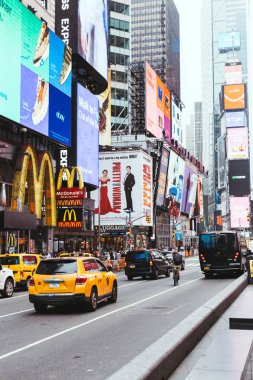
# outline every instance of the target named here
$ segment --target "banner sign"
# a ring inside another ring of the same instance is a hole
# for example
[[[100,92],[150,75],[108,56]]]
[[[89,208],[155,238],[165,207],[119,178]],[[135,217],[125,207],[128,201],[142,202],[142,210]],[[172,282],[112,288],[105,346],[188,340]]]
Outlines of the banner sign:
[[[82,189],[78,188],[61,188],[61,189],[56,191],[56,198],[57,200],[76,199],[83,199],[85,195],[85,190],[83,187]]]

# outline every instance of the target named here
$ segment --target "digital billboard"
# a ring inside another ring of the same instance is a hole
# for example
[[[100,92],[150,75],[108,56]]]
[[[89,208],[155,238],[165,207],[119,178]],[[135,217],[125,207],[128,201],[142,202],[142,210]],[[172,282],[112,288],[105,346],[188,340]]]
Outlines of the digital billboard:
[[[235,196],[244,196],[249,195],[250,188],[249,183],[249,160],[229,160],[229,194]]]
[[[171,129],[170,125],[171,121],[171,97],[170,92],[154,71],[146,61],[145,93],[146,98],[145,109],[145,113],[146,127],[147,131],[153,135],[158,138],[163,138],[163,134],[165,133],[166,139],[169,143],[171,136]]]
[[[0,81],[0,115],[66,145],[71,145],[71,84],[72,56],[71,49],[65,46],[63,42],[47,28],[46,24],[41,22],[32,12],[19,2],[10,0],[7,7],[3,7],[1,14],[0,33],[2,37],[0,43],[1,62]]]
[[[248,142],[248,128],[231,128],[227,130],[227,157],[229,160],[244,159],[248,159],[249,157]]]
[[[217,145],[218,165],[218,188],[222,188],[225,186],[226,176],[225,169],[226,149],[225,142],[225,138],[226,137],[222,136],[217,139]]]
[[[182,114],[181,107],[173,96],[172,97],[172,105],[171,103],[172,111],[172,115],[171,119],[172,119],[171,137],[176,140],[177,140],[179,144],[182,144],[183,143],[182,124]]]
[[[247,216],[249,213],[250,208],[249,197],[230,197],[230,208],[231,224],[231,228],[249,228],[250,226],[250,221],[247,220]]]
[[[225,71],[224,69],[225,75],[225,81],[227,85],[232,84],[241,84],[242,82],[242,65],[240,64],[233,65],[229,64],[231,65],[225,65]]]
[[[190,167],[186,162],[185,167],[184,179],[183,196],[181,210],[181,212],[190,215],[192,214],[196,199],[197,181],[197,175],[196,170],[192,167]]]
[[[153,226],[153,188],[152,157],[141,151],[121,152],[123,151],[112,151],[110,152],[101,152],[99,158],[100,188],[94,192],[95,206],[95,224],[98,225],[98,213],[100,213],[100,225],[122,225],[126,226],[129,219],[129,214],[128,210],[132,210],[131,215],[132,222],[134,226]],[[150,215],[150,221],[147,222],[146,215]]]
[[[226,191],[222,191],[220,197],[221,195],[221,214],[222,216],[226,216],[227,214],[227,208],[228,210],[227,203],[227,193]]]
[[[77,86],[77,165],[81,170],[84,182],[98,187],[99,148],[99,105],[98,98],[79,84]]]
[[[167,180],[167,192],[166,197],[167,199],[171,198],[172,199],[176,202],[174,206],[177,210],[177,216],[179,216],[182,200],[183,202],[184,175],[185,177],[185,161],[180,157],[173,151],[171,149],[170,155],[168,171]]]
[[[240,38],[240,33],[235,31],[230,31],[232,32],[227,32],[219,33],[218,36],[218,44],[219,52],[222,53],[226,53],[230,51],[236,50],[240,50],[241,43]]]
[[[165,194],[167,177],[168,167],[170,152],[165,148],[163,148],[162,152],[159,177],[158,183],[157,198],[156,205],[159,206],[163,206],[164,204],[165,198]]]
[[[111,145],[111,69],[109,69],[108,72],[108,86],[106,90],[100,95],[98,96],[99,104],[99,144],[103,146],[106,145]]]
[[[245,112],[243,111],[231,112],[231,111],[225,113],[226,117],[226,127],[229,128],[244,127],[245,125]]]
[[[204,215],[203,202],[203,180],[201,176],[202,175],[197,174],[197,189],[196,196],[195,209],[194,214],[198,216],[198,215],[202,216]]]
[[[245,85],[243,84],[238,84],[234,85],[227,85],[223,86],[223,97],[224,103],[223,101],[224,110],[228,110],[245,109],[246,105]]]

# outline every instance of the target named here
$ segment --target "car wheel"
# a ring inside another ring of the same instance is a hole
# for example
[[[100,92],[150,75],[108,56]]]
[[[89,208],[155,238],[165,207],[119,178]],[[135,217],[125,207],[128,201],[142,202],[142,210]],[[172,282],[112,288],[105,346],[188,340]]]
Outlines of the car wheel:
[[[158,269],[155,269],[155,272],[153,276],[153,277],[156,281],[158,277],[159,272],[158,274]]]
[[[95,311],[97,308],[97,292],[95,288],[93,287],[91,291],[89,302],[89,310],[91,311]]]
[[[127,275],[127,277],[129,281],[133,280],[133,276]]]
[[[107,300],[111,303],[116,303],[117,299],[117,285],[116,281],[114,281],[112,291],[111,297]]]
[[[2,292],[2,296],[6,298],[8,298],[12,297],[14,290],[14,284],[12,279],[8,278],[7,278],[5,282],[4,288]]]
[[[166,273],[166,277],[170,277],[170,269],[168,268]]]
[[[48,305],[44,304],[35,303],[34,306],[35,311],[38,313],[45,313],[47,310],[47,306]]]

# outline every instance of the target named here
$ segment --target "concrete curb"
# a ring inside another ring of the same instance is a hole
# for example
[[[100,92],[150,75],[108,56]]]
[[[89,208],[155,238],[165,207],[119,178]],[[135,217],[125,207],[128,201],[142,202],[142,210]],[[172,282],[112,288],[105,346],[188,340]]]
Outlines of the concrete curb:
[[[247,285],[247,275],[242,275],[231,284],[224,289],[217,295],[212,298],[206,303],[199,308],[166,334],[127,364],[107,379],[108,380],[166,380],[174,371],[205,334],[237,297]]]

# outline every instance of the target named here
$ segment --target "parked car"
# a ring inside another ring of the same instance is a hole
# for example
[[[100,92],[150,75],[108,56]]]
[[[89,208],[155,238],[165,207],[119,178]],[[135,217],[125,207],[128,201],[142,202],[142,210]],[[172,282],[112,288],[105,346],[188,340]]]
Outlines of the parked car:
[[[80,304],[82,307],[88,305],[89,311],[95,311],[99,302],[105,300],[114,303],[117,301],[117,280],[114,273],[107,270],[103,263],[96,258],[78,257],[65,258],[54,258],[41,261],[33,277],[29,283],[29,301],[34,304],[35,311],[42,313],[46,312],[48,305],[55,306],[69,304]]]
[[[13,272],[11,269],[3,267],[4,266],[0,265],[0,292],[2,296],[7,298],[12,297],[14,289],[14,284],[15,284]]]
[[[150,277],[156,279],[162,274],[169,278],[170,274],[170,269],[168,261],[164,257],[161,253],[155,250],[137,249],[138,250],[127,251],[125,259],[125,273],[128,279],[132,281],[133,277],[137,277],[142,276],[143,278]]]

